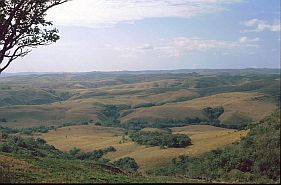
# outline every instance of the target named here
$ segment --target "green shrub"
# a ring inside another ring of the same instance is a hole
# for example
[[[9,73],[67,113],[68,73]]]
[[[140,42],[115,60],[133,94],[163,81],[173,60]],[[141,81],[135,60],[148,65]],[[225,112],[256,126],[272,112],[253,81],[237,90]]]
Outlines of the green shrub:
[[[276,111],[272,115],[261,121],[252,128],[246,137],[242,138],[240,142],[237,142],[223,149],[219,149],[208,152],[196,157],[184,158],[186,157],[179,157],[172,160],[173,165],[168,167],[167,170],[163,169],[157,170],[157,173],[161,175],[161,172],[166,175],[168,171],[175,171],[179,174],[183,174],[189,176],[190,178],[213,179],[219,180],[223,179],[223,181],[228,180],[238,182],[272,183],[276,183],[280,182],[280,111]]]
[[[5,118],[0,118],[0,122],[7,122],[7,119]]]
[[[218,119],[220,115],[222,115],[224,112],[224,108],[221,106],[217,107],[213,107],[215,108],[209,107],[207,107],[203,109],[203,113],[209,118],[210,122],[212,122]]]
[[[114,166],[115,165],[118,167],[123,169],[137,171],[139,168],[139,166],[136,162],[134,158],[129,157],[125,157],[123,158],[122,158],[114,162]]]
[[[6,141],[7,142],[0,144],[0,151],[8,153],[12,153],[21,154],[32,156],[44,157],[48,156],[57,158],[58,157],[63,157],[64,153],[58,150],[54,147],[50,145],[46,144],[46,142],[42,139],[24,138],[16,136],[9,136]]]
[[[102,158],[103,156],[104,155],[110,152],[114,152],[117,150],[113,147],[111,146],[103,149],[95,150],[91,152],[84,152],[80,149],[79,148],[75,148],[71,149],[67,154],[66,152],[66,157],[70,159],[88,160],[94,160],[96,161]]]
[[[169,132],[161,132],[157,131],[157,132],[144,131],[140,131],[138,132],[134,132],[129,135],[132,140],[133,141],[139,144],[153,146],[161,146],[161,148],[166,148],[164,147],[173,148],[184,148],[190,145],[191,145],[191,140],[187,135],[181,134],[172,134]]]
[[[100,126],[103,125],[99,122],[96,122],[95,124],[96,126]]]
[[[76,148],[74,148],[68,152],[63,152],[57,149],[53,146],[47,144],[46,141],[40,138],[35,139],[33,138],[24,138],[17,136],[8,136],[7,141],[3,143],[0,144],[0,152],[13,153],[18,154],[22,154],[35,157],[47,157],[63,159],[69,159],[90,160],[94,160],[96,161],[102,158],[102,156],[109,152],[114,152],[117,150],[113,147],[108,147],[103,149],[95,150],[91,152],[84,152],[80,149]]]

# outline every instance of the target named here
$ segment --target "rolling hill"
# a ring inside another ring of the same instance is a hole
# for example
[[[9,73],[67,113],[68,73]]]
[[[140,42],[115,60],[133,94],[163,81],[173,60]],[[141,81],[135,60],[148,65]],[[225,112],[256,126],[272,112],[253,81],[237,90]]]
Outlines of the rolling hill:
[[[188,73],[181,70],[167,73],[134,72],[104,73],[95,72],[91,73],[65,74],[48,74],[4,77],[0,79],[0,118],[4,118],[8,121],[2,125],[14,127],[21,127],[41,125],[61,125],[65,123],[79,123],[92,120],[92,122],[102,122],[108,119],[102,112],[105,105],[127,106],[120,111],[120,115],[118,119],[121,123],[125,123],[135,120],[158,121],[170,119],[181,119],[192,117],[205,118],[201,110],[208,106],[224,106],[225,112],[221,115],[220,120],[226,124],[232,124],[232,120],[246,118],[255,122],[267,115],[274,109],[276,103],[280,98],[280,77],[275,70],[264,70],[267,72],[262,73],[263,70],[250,70],[251,72],[245,74],[245,70],[236,70],[226,73],[229,70],[223,70],[219,72],[215,70],[198,70],[202,73]]]
[[[260,120],[269,115],[280,105],[280,75],[278,70],[270,69],[245,69],[243,70],[187,70],[165,71],[107,72],[43,74],[24,74],[6,75],[0,78],[0,126],[1,131],[0,148],[0,165],[12,165],[18,175],[17,182],[24,182],[21,176],[33,182],[67,182],[75,179],[68,175],[73,173],[72,168],[81,173],[73,177],[82,178],[73,182],[193,182],[193,180],[184,176],[176,177],[151,176],[146,174],[149,170],[165,168],[172,165],[175,158],[184,155],[194,158],[218,150],[222,150],[233,143],[243,142],[248,133],[259,124]],[[130,137],[130,133],[141,131],[166,132],[173,135],[181,134],[191,138],[191,145],[184,148],[170,148],[163,146],[152,146],[136,144]],[[71,159],[67,158],[70,151],[80,151],[79,155],[86,156],[93,151],[100,151],[105,148],[113,147],[115,151],[104,154],[102,164],[97,163],[93,173],[92,161]],[[140,167],[139,174],[130,175],[126,174],[114,174],[120,168],[106,166],[109,162],[112,166],[116,161],[132,157]],[[46,147],[66,157],[62,158],[47,156],[40,156],[40,151],[47,154]],[[34,147],[24,143],[20,138],[26,139],[30,142],[45,145],[38,152]],[[12,138],[20,143],[5,146]],[[66,169],[66,173],[60,173],[61,169]],[[197,178],[194,182],[203,182]],[[12,151],[20,151],[24,153],[10,152]],[[43,126],[43,131],[37,128]],[[24,150],[17,149],[18,145]],[[27,150],[31,156],[27,155]]]

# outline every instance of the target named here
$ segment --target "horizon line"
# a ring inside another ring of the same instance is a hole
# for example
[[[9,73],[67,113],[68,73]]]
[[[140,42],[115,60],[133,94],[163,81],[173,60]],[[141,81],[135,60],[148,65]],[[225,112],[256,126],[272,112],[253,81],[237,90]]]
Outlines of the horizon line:
[[[172,71],[189,70],[237,70],[254,69],[273,69],[271,70],[277,69],[281,70],[281,65],[278,69],[278,67],[274,68],[266,67],[255,67],[237,68],[189,68],[171,69],[153,69],[135,70],[106,70],[88,71],[79,71],[75,72],[71,71],[55,71],[57,72],[45,71],[41,72],[37,71],[27,72],[29,71],[15,72],[4,72],[1,74],[11,74],[28,73],[84,73],[101,72],[107,73],[116,72],[133,72],[156,71]]]

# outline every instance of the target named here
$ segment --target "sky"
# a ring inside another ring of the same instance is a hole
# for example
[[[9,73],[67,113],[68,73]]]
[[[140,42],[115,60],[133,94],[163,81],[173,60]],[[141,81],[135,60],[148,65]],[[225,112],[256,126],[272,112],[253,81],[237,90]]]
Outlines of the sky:
[[[39,47],[23,58],[14,61],[6,72],[70,72],[140,70],[204,69],[239,68],[280,68],[280,0],[72,0],[72,1],[53,8],[48,12],[47,19],[53,21],[55,27],[59,29],[60,40],[52,45]]]

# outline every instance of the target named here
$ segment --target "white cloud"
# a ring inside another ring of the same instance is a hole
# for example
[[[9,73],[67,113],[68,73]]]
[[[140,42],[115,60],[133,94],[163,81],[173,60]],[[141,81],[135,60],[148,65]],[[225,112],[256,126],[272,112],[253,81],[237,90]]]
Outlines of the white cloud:
[[[187,53],[202,52],[206,52],[213,51],[218,54],[225,55],[226,53],[228,54],[234,50],[243,48],[255,48],[259,46],[253,42],[257,42],[260,38],[251,39],[247,38],[241,38],[237,41],[217,40],[211,40],[198,38],[194,38],[178,37],[180,38],[175,38],[166,45],[167,46],[161,47],[155,47],[155,49],[158,49],[163,51],[164,57],[166,53],[166,55],[172,57],[179,57]]]
[[[161,57],[180,57],[187,53],[191,54],[197,52],[209,52],[216,53],[216,55],[228,55],[235,50],[243,49],[248,48],[256,48],[259,46],[255,43],[261,39],[255,38],[251,39],[247,37],[242,37],[236,41],[218,40],[211,40],[194,37],[189,38],[187,37],[178,37],[168,40],[160,40],[153,45],[147,43],[140,46],[120,47],[113,47],[112,49],[122,54],[118,55],[121,57],[137,57],[137,56],[149,54],[149,55],[154,54]]]
[[[244,1],[242,0],[125,0],[74,0],[59,6],[55,7],[48,12],[48,18],[54,21],[55,24],[77,26],[98,27],[111,26],[120,22],[132,23],[137,20],[148,18],[173,17],[187,17],[198,16],[221,11],[225,11],[226,9],[225,5],[233,3],[239,3]]]
[[[176,48],[182,48],[189,51],[197,50],[201,50],[201,51],[205,50],[214,49],[223,49],[223,48],[227,49],[232,48],[237,46],[237,43],[235,42],[229,41],[211,40],[206,40],[198,38],[192,38],[180,37],[174,39],[171,45]]]
[[[138,47],[138,49],[145,50],[152,50],[155,48],[150,44],[143,44],[143,45]]]
[[[260,32],[269,31],[276,32],[280,32],[280,20],[276,20],[271,23],[268,22],[268,21],[256,19],[253,19],[243,22],[244,26],[251,28],[252,29],[248,29],[241,31],[244,32]]]
[[[243,44],[247,43],[251,43],[260,41],[260,37],[259,39],[258,37],[253,39],[249,39],[248,37],[244,36],[240,38],[239,41],[239,42]]]

